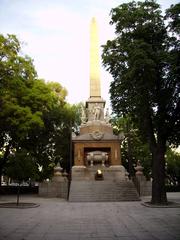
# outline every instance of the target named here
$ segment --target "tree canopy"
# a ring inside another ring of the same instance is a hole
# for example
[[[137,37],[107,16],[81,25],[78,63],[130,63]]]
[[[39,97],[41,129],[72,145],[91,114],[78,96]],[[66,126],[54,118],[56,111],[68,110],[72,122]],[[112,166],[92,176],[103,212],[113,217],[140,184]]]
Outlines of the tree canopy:
[[[70,126],[73,125],[75,117],[75,113],[72,106],[68,105],[65,99],[68,91],[58,83],[51,82],[47,83],[43,80],[38,78],[32,59],[22,53],[21,44],[15,35],[8,35],[6,36],[0,35],[0,174],[10,158],[15,149],[18,153],[25,151],[31,153],[31,156],[36,159],[36,165],[43,166],[44,172],[43,177],[47,178],[51,169],[49,166],[53,166],[53,163],[61,160],[65,161],[69,160],[67,155],[70,136]]]
[[[111,10],[111,24],[115,25],[116,39],[109,41],[103,47],[103,52],[102,56],[104,65],[113,77],[110,88],[111,100],[114,113],[118,115],[123,115],[130,114],[132,118],[136,121],[141,132],[147,139],[152,155],[153,186],[152,191],[152,203],[162,203],[167,201],[164,187],[165,181],[165,161],[164,156],[167,144],[179,145],[180,127],[180,101],[179,97],[180,87],[180,44],[178,36],[178,30],[180,7],[180,3],[167,10],[165,16],[162,15],[159,4],[152,0],[147,0],[143,2],[132,2],[123,4]],[[168,25],[164,20],[168,18]]]

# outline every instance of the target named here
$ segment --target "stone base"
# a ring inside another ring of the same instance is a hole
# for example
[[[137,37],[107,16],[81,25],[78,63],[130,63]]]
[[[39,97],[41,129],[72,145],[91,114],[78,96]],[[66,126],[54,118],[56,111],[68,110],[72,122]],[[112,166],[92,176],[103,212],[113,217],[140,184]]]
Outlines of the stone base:
[[[51,182],[43,182],[39,184],[39,196],[42,197],[54,197],[67,199],[68,193],[68,183],[67,179],[66,179],[61,176],[55,176]]]
[[[136,177],[139,183],[139,192],[140,196],[150,196],[152,193],[152,183],[151,181],[147,181],[144,175],[142,174],[137,174],[136,172]]]
[[[59,176],[53,176],[52,181],[53,182],[64,182],[67,180],[61,175],[57,175]]]
[[[126,180],[126,171],[124,167],[125,166],[119,165],[112,165],[114,166],[110,166],[109,169],[109,176],[111,179],[120,180]]]
[[[85,124],[82,124],[80,127],[80,135],[87,134],[99,131],[100,132],[106,133],[110,134],[110,135],[112,139],[117,138],[117,135],[116,138],[113,134],[113,130],[112,126],[104,121],[96,120],[92,120],[94,121],[89,121]]]
[[[95,176],[98,169],[102,171],[104,180],[126,180],[126,173],[125,168],[121,165],[116,165],[108,167],[102,166],[94,166],[90,167],[80,166],[73,166],[72,169],[72,180],[95,180]]]
[[[140,183],[140,196],[151,196],[152,192],[152,182],[150,181],[143,181],[138,183]]]

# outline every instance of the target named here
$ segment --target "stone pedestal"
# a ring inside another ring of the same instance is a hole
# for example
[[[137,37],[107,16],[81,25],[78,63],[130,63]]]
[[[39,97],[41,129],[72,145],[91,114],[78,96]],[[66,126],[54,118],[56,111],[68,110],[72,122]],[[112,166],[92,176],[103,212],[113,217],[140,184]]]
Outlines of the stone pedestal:
[[[68,191],[68,181],[55,182],[51,181],[53,182],[43,182],[39,184],[39,196],[42,197],[55,197],[60,198],[67,199]]]
[[[59,164],[54,168],[54,175],[52,179],[53,180],[48,182],[46,181],[45,181],[39,184],[39,196],[44,197],[54,197],[67,199],[68,193],[68,180],[66,176],[63,176],[62,171],[62,169]]]
[[[140,162],[138,159],[137,164],[135,168],[136,172],[136,178],[139,184],[139,192],[140,196],[147,196],[151,195],[152,189],[152,183],[151,181],[147,181],[143,173],[143,171],[144,167],[142,167]]]

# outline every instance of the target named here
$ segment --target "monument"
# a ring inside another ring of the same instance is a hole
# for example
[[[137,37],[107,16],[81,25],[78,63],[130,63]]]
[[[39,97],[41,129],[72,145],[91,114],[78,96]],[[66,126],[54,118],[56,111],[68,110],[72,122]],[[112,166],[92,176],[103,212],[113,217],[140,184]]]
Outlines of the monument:
[[[74,165],[72,169],[72,180],[79,179],[94,180],[96,173],[98,169],[102,171],[103,175],[103,179],[125,179],[125,169],[121,164],[121,160],[120,145],[121,141],[120,137],[113,134],[113,130],[111,125],[109,122],[110,118],[108,108],[105,114],[105,102],[101,96],[100,71],[99,46],[98,35],[98,31],[96,21],[94,17],[91,22],[90,29],[90,96],[85,105],[84,108],[82,107],[80,134],[77,136],[73,136],[72,139],[74,150]]]
[[[72,135],[73,155],[74,165],[71,172],[72,177],[69,192],[69,201],[74,202],[78,202],[85,201],[83,202],[116,201],[139,200],[139,197],[133,183],[128,179],[126,170],[121,163],[121,153],[120,148],[121,140],[121,136],[117,136],[113,134],[113,129],[110,123],[110,117],[108,107],[105,111],[105,102],[101,96],[100,71],[99,49],[97,24],[94,17],[91,22],[90,31],[90,97],[86,102],[84,108],[82,105],[81,114],[81,123],[79,135]]]

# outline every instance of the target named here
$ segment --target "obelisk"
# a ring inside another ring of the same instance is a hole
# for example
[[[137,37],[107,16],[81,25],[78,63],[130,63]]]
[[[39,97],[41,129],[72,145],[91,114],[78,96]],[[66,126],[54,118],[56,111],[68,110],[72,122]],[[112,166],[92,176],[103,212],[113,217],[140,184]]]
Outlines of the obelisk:
[[[72,183],[75,179],[74,183],[79,181],[79,186],[84,182],[90,180],[95,188],[96,186],[96,177],[97,169],[103,170],[103,173],[106,180],[112,179],[115,183],[114,179],[118,181],[121,179],[125,179],[125,171],[120,164],[121,164],[120,151],[120,142],[119,137],[113,134],[113,129],[109,121],[109,114],[104,114],[105,105],[105,101],[101,98],[100,73],[100,63],[99,46],[98,31],[96,22],[95,18],[92,18],[90,26],[90,96],[86,102],[86,106],[82,106],[81,115],[81,124],[79,128],[79,134],[72,137],[74,157],[74,165],[72,169]],[[85,191],[86,186],[85,188],[81,188],[82,194],[83,197],[83,191]],[[70,191],[70,199],[74,200],[71,194],[71,190]],[[70,188],[73,189],[73,183]],[[111,189],[108,190],[111,192]]]
[[[95,18],[93,17],[91,21],[90,28],[90,98],[94,98],[94,97],[98,98],[101,97],[100,80],[100,69],[99,44],[98,28],[97,25]]]
[[[90,97],[86,103],[86,111],[89,115],[87,117],[88,121],[99,120],[103,120],[104,118],[104,112],[105,102],[101,97],[100,73],[100,63],[99,44],[99,40],[98,29],[96,21],[94,17],[93,17],[90,24]],[[97,117],[95,113],[98,111],[99,113]]]

